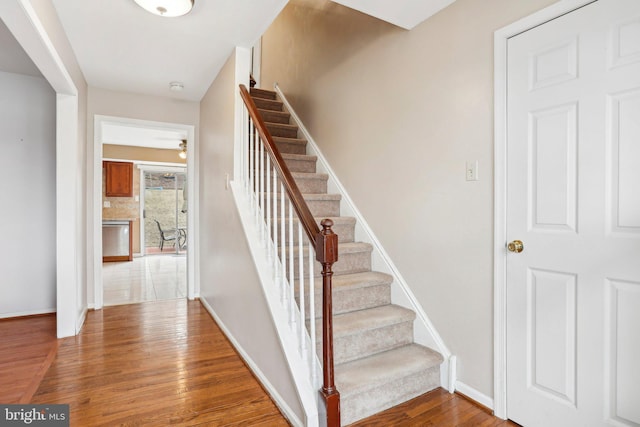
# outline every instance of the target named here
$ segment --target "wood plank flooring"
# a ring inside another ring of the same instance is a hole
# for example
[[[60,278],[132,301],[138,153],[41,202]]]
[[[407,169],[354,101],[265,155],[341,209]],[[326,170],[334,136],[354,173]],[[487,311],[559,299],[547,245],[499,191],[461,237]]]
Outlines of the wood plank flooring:
[[[69,403],[71,426],[159,425],[220,426],[247,425],[282,426],[289,425],[273,402],[261,387],[206,311],[198,301],[172,300],[111,307],[89,313],[84,327],[78,336],[61,340],[57,357],[50,367],[31,403]]]
[[[0,320],[0,403],[66,403],[70,405],[72,426],[156,425],[219,426],[288,426],[287,422],[244,364],[210,316],[198,301],[172,300],[110,307],[89,313],[83,330],[77,337],[55,340],[55,315]],[[391,409],[351,425],[351,427],[400,426],[432,426],[445,427],[496,426],[505,427],[518,425],[494,417],[462,396],[437,389]]]
[[[471,402],[459,394],[452,394],[443,389],[439,388],[395,407],[350,425],[349,427],[386,427],[390,426],[451,427],[515,427],[519,425],[509,421],[499,419],[489,414],[487,410]]]
[[[57,347],[56,330],[56,318],[55,314],[5,319],[0,320],[0,403],[9,404],[16,404],[29,403],[41,380],[55,356]]]

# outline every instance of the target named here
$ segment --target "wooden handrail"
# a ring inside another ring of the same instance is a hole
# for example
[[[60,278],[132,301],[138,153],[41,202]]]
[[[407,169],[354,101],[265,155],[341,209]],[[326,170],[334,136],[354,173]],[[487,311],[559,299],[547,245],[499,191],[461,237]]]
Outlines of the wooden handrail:
[[[315,245],[320,229],[306,203],[291,173],[286,165],[269,132],[264,121],[259,113],[255,104],[245,85],[240,85],[240,93],[254,124],[257,131],[264,144],[266,150],[281,180],[305,231],[311,242]]]
[[[316,260],[322,265],[323,289],[323,305],[322,309],[323,335],[323,383],[321,394],[325,402],[327,415],[327,427],[340,427],[340,396],[335,386],[334,377],[332,294],[332,266],[338,259],[338,236],[332,231],[333,221],[324,218],[321,223],[323,228],[321,231],[294,179],[284,161],[246,86],[240,84],[240,93],[244,103],[274,167],[278,174],[307,236],[314,246],[316,253]]]

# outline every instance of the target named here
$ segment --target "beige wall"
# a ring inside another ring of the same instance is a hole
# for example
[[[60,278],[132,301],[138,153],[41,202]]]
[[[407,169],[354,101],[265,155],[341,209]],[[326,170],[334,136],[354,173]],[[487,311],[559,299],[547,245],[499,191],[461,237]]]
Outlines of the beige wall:
[[[226,63],[203,98],[201,104],[199,159],[200,211],[200,266],[201,298],[209,303],[231,334],[271,383],[293,411],[303,420],[302,411],[273,323],[245,237],[231,190],[225,189],[225,173],[233,174],[234,136],[234,106],[237,87],[235,79],[236,57],[234,53]],[[245,74],[248,80],[248,68]]]
[[[296,109],[336,173],[401,272],[451,351],[458,356],[458,380],[489,396],[493,396],[493,162],[493,31],[556,1],[552,0],[459,0],[409,32],[328,1],[292,0],[262,39],[262,87],[269,88],[277,81]],[[479,160],[479,182],[465,181],[465,161]]]
[[[118,159],[136,161],[147,161],[171,163],[179,163],[186,164],[186,159],[183,159],[178,156],[178,150],[164,149],[160,149],[119,145],[103,144],[103,158]]]

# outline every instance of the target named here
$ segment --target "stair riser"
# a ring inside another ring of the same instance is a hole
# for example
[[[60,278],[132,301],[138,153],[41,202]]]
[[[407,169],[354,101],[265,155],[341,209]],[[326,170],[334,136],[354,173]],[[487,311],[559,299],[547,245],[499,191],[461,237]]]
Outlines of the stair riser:
[[[336,337],[334,334],[334,363],[339,364],[366,357],[385,351],[393,349],[413,342],[413,320],[401,323],[387,326],[372,330],[361,331],[355,334],[345,337]],[[321,328],[321,321],[317,321],[316,328]],[[321,349],[321,335],[317,343]]]
[[[334,315],[344,313],[366,309],[389,304],[391,303],[390,284],[379,285],[350,289],[333,288],[333,302],[332,306]],[[315,312],[316,318],[320,318],[322,314],[322,294],[321,290],[316,290],[314,297]],[[307,319],[309,319],[309,299],[307,294],[305,300],[305,311]],[[296,283],[296,300],[298,301],[298,289]],[[307,293],[309,288],[306,288]]]
[[[301,193],[320,194],[327,194],[327,177],[311,177],[309,178],[295,178],[295,181]],[[274,193],[273,182],[273,177],[272,173],[268,178],[264,172],[264,182],[260,182],[260,186],[264,186],[264,192]],[[275,189],[275,193],[280,193],[281,188],[279,184]],[[258,191],[262,191],[259,187]]]
[[[354,233],[355,223],[346,223],[336,222],[332,228],[333,232],[339,236],[339,242],[346,243],[354,242]],[[297,245],[299,240],[298,225],[298,220],[293,220],[293,242]],[[289,235],[289,221],[285,221],[285,242],[288,244],[290,240]],[[281,228],[282,226],[279,220],[277,226],[278,234],[278,238],[280,241],[281,233]],[[309,242],[303,229],[303,242],[307,243]]]
[[[289,168],[291,172],[295,172],[316,173],[316,160],[307,160],[289,159],[285,159],[285,163]]]
[[[261,98],[275,100],[276,98],[276,92],[264,89],[257,88],[253,87],[255,88],[250,88],[250,94],[254,99],[257,98]]]
[[[332,270],[335,275],[354,273],[360,272],[371,271],[371,251],[364,251],[362,252],[355,252],[340,254],[339,252],[339,260],[333,264]],[[299,258],[296,250],[296,254],[294,260],[294,279],[298,279],[299,275]],[[322,268],[320,263],[316,261],[314,264],[314,275],[317,277],[321,276]],[[309,261],[307,257],[303,258],[305,276],[308,277],[308,269]],[[288,271],[289,267],[287,264],[287,277],[289,277]],[[287,256],[287,262],[289,262],[288,255]]]
[[[282,102],[260,98],[253,98],[253,100],[257,108],[265,110],[282,111],[282,106],[283,106]]]
[[[283,127],[271,125],[267,122],[267,127],[272,137],[295,138],[297,138],[298,132],[297,128]]]
[[[317,162],[314,158],[308,159],[304,158],[298,159],[292,159],[284,158],[285,163],[291,172],[316,173],[316,163]],[[254,156],[255,157],[251,157],[251,163],[255,162],[259,163],[260,160]],[[259,164],[258,164],[256,168],[254,164],[254,169],[259,169]],[[265,161],[264,165],[266,165],[266,159]],[[273,167],[272,169],[272,175],[273,173]],[[295,154],[300,154],[298,153],[292,153]],[[265,155],[265,160],[267,156]],[[266,171],[265,174],[266,177]]]
[[[317,218],[335,217],[340,216],[340,200],[306,200],[308,206],[313,216]],[[280,218],[280,200],[279,197],[276,207],[276,217]],[[289,217],[289,203],[287,199],[285,202],[285,216]],[[273,200],[271,200],[271,207],[273,210]],[[272,193],[270,197],[274,197]],[[294,217],[296,216],[294,209]]]
[[[311,212],[314,217],[331,217],[340,216],[340,200],[308,200],[307,204]]]
[[[275,141],[276,145],[278,149],[281,153],[298,154],[306,154],[306,144],[301,144],[296,142],[280,141]]]
[[[438,365],[429,369],[400,378],[396,379],[390,383],[382,384],[377,387],[352,396],[341,395],[341,425],[348,425],[360,419],[365,418],[379,412],[390,408],[439,387],[440,383],[440,369]]]
[[[262,118],[266,122],[271,123],[290,124],[290,116],[288,113],[284,113],[271,110],[261,111]]]

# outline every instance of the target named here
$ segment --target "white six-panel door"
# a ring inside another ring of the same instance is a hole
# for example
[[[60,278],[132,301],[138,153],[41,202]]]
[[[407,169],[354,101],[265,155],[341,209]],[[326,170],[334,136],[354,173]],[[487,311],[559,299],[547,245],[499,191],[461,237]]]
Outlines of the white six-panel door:
[[[507,417],[525,426],[594,426],[611,425],[640,426],[640,0],[600,0],[512,38],[508,41],[507,156],[507,239],[523,241],[524,251],[507,253]]]

